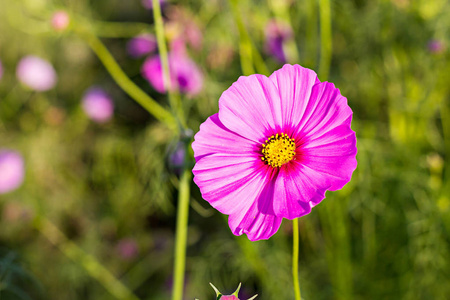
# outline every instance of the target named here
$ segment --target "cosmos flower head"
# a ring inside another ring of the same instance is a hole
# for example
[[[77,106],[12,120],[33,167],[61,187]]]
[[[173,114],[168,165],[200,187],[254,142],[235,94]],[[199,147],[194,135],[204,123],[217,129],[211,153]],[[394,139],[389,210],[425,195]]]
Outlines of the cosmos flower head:
[[[52,65],[48,61],[36,56],[30,55],[21,59],[17,67],[16,72],[17,78],[26,86],[36,91],[46,91],[52,89],[55,85],[57,81],[57,75]]]
[[[109,95],[102,89],[98,87],[93,87],[88,89],[84,95],[82,101],[82,105],[83,109],[88,116],[94,121],[98,123],[102,123],[106,122],[112,118],[114,110],[114,105]]]
[[[63,31],[68,27],[70,22],[70,18],[67,12],[63,10],[59,10],[54,13],[51,20],[51,24],[53,28],[57,31]]]
[[[141,34],[131,39],[127,44],[127,51],[129,55],[135,58],[138,58],[149,54],[157,50],[157,44],[155,36],[151,34]]]
[[[0,194],[4,194],[12,191],[18,188],[22,183],[24,179],[25,171],[24,162],[22,156],[17,152],[12,150],[6,149],[0,149]]]
[[[270,238],[279,228],[283,218],[292,219],[306,215],[325,198],[325,192],[339,190],[349,181],[356,166],[356,137],[351,128],[352,111],[347,104],[347,100],[333,84],[328,82],[320,82],[315,72],[297,65],[286,65],[281,69],[276,71],[269,77],[258,74],[242,77],[223,93],[219,100],[219,112],[208,118],[201,126],[192,145],[196,162],[193,170],[195,182],[199,187],[204,199],[220,212],[229,216],[228,223],[234,235],[246,234],[251,241]]]
[[[172,88],[177,88],[182,93],[192,96],[197,95],[201,90],[203,86],[203,76],[200,70],[194,61],[193,61],[185,55],[173,52],[168,55],[171,83]],[[159,56],[149,57],[142,66],[142,74],[145,79],[147,79],[154,89],[160,93],[165,93],[166,89],[164,85],[161,61]]]
[[[213,288],[216,293],[216,299],[219,300],[240,300],[238,297],[239,292],[241,287],[241,282],[238,287],[234,293],[230,295],[223,295],[211,282],[210,284],[212,288]],[[251,300],[255,299],[258,295],[254,295],[254,296],[246,300]]]
[[[268,54],[273,56],[277,60],[282,63],[286,63],[287,59],[285,53],[283,49],[283,45],[286,40],[293,38],[293,34],[292,30],[289,25],[274,20],[270,20],[267,24],[265,28],[265,50]]]

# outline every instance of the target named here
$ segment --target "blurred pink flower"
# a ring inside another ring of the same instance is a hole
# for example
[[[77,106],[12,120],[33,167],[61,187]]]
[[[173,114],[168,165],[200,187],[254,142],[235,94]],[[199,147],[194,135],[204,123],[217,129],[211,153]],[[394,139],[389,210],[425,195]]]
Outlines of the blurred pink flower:
[[[100,123],[104,123],[111,119],[113,115],[114,109],[114,105],[111,99],[107,93],[102,89],[98,87],[91,87],[84,95],[82,101],[82,106],[86,114],[94,121]]]
[[[51,20],[51,24],[53,28],[57,31],[61,31],[65,30],[68,26],[70,22],[70,18],[67,12],[63,10],[59,10],[54,13]]]
[[[275,21],[276,20],[272,20],[268,22],[265,28],[265,51],[270,55],[274,56],[279,62],[284,63],[287,61],[285,53],[283,49],[283,45],[286,40],[293,38],[293,33],[291,28],[289,25]]]
[[[445,49],[445,47],[444,43],[440,40],[432,40],[428,43],[427,47],[430,52],[434,54],[438,54],[442,53]]]
[[[201,29],[196,20],[195,16],[186,10],[176,6],[167,11],[167,17],[169,21],[166,24],[166,32],[170,41],[171,51],[174,52],[185,52],[186,45],[188,45],[194,50],[198,52],[202,49],[203,39],[203,33]]]
[[[147,9],[152,10],[153,8],[153,1],[151,0],[142,0],[142,5]],[[164,4],[168,1],[164,0],[159,0],[159,2],[162,8],[164,5]]]
[[[118,253],[122,258],[126,259],[130,259],[135,258],[138,254],[138,246],[135,240],[131,238],[124,238],[119,241],[116,246],[116,249]]]
[[[14,190],[18,188],[22,183],[24,179],[25,171],[24,165],[24,161],[21,155],[17,152],[12,150],[4,149],[0,149],[0,194],[4,194]]]
[[[35,56],[30,55],[22,58],[18,65],[16,70],[16,74],[19,80],[25,85],[34,90],[39,91],[46,91],[53,88],[57,81],[57,75],[53,67],[50,63],[45,60]]]
[[[229,215],[228,223],[234,235],[246,234],[251,241],[270,238],[280,227],[283,218],[294,219],[310,213],[311,209],[325,198],[325,191],[341,189],[350,179],[357,165],[356,156],[356,133],[351,129],[352,111],[347,104],[347,100],[331,82],[320,82],[315,72],[297,65],[286,65],[281,69],[276,71],[269,77],[257,74],[239,78],[219,99],[219,112],[208,118],[201,126],[192,145],[196,162],[193,169],[194,181],[199,187],[204,199],[223,214]]]
[[[186,56],[178,53],[169,53],[168,60],[169,58],[169,64],[171,79],[171,84],[173,88],[178,88],[180,92],[193,96],[199,93],[203,86],[203,76],[200,70],[194,61],[193,61]],[[161,93],[167,92],[164,86],[161,61],[158,55],[147,59],[142,67],[142,74],[144,78],[148,80],[155,90]]]
[[[131,39],[127,44],[127,51],[129,55],[133,57],[138,58],[151,53],[157,50],[157,45],[156,38],[151,34],[141,34]]]
[[[1,60],[0,63],[0,81],[3,75],[3,68]]]

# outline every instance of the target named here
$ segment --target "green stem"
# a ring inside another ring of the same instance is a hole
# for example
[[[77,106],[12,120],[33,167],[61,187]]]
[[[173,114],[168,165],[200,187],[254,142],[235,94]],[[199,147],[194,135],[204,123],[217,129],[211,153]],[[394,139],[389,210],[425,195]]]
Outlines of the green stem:
[[[240,44],[239,42],[240,50],[240,55],[241,65],[242,71],[244,75],[250,75],[255,73],[254,64],[258,72],[265,75],[269,75],[269,72],[266,66],[262,57],[258,51],[253,45],[249,35],[244,25],[239,9],[237,0],[229,0],[235,22],[238,28],[239,34]]]
[[[192,174],[189,169],[184,169],[180,180],[178,200],[177,221],[176,227],[175,246],[174,278],[173,282],[172,297],[173,300],[183,300],[184,277],[185,269],[186,251],[188,219],[189,206],[190,190],[190,183]]]
[[[175,87],[172,87],[169,64],[168,53],[166,44],[164,31],[164,27],[160,5],[159,0],[152,0],[153,6],[153,14],[154,18],[157,41],[162,67],[164,85],[168,92],[168,96],[170,105],[173,111],[177,117],[182,126],[186,127],[184,115],[182,111],[182,106],[178,91]]]
[[[331,21],[330,0],[319,0],[320,20],[320,37],[321,43],[320,56],[319,73],[319,77],[321,81],[326,81],[328,78],[331,60],[332,46]]]
[[[73,242],[68,239],[51,221],[42,216],[37,216],[34,221],[33,224],[37,230],[38,230],[53,244],[64,254],[75,262],[80,264],[88,273],[92,277],[102,284],[105,289],[113,296],[117,299],[124,300],[138,300],[140,299],[120,281],[116,278],[102,265],[91,255],[85,252]]]
[[[299,283],[298,269],[299,253],[299,231],[298,218],[297,218],[293,220],[293,249],[292,266],[293,284],[294,286],[295,300],[301,300],[301,295]]]
[[[143,91],[134,83],[133,83],[120,67],[112,55],[101,41],[94,35],[86,33],[80,33],[81,36],[87,41],[91,48],[96,54],[112,77],[116,82],[125,92],[158,120],[168,125],[171,129],[175,130],[177,129],[176,120],[169,111],[165,109]]]

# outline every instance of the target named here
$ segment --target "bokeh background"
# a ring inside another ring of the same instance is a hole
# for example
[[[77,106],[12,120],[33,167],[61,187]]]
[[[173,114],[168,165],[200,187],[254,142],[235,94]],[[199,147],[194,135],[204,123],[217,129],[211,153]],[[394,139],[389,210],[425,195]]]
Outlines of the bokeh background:
[[[448,47],[450,40],[450,3],[446,0],[298,0],[244,0],[169,0],[162,7],[170,52],[180,51],[194,62],[202,76],[200,92],[180,94],[188,126],[195,133],[206,118],[217,111],[219,97],[241,74],[252,72],[271,74],[286,62],[299,64],[317,71],[320,79],[332,81],[347,98],[354,115],[352,126],[358,138],[358,166],[350,183],[340,191],[326,193],[327,198],[308,215],[300,219],[300,281],[303,299],[448,299],[450,292],[450,168],[450,64]],[[179,173],[179,137],[150,115],[118,86],[78,30],[81,26],[101,39],[130,79],[163,106],[168,107],[167,95],[157,91],[141,73],[142,64],[158,50],[136,57],[129,50],[131,38],[144,33],[154,35],[152,9],[139,0],[0,0],[0,148],[16,151],[24,158],[25,178],[19,188],[0,194],[0,299],[116,299],[110,287],[134,293],[140,299],[170,299],[172,279],[173,252]],[[244,236],[236,237],[231,234],[224,216],[212,209],[192,182],[185,290],[185,299],[214,299],[215,295],[208,283],[212,281],[223,293],[231,293],[242,281],[241,300],[259,293],[258,299],[292,299],[291,258],[292,224],[285,219],[279,232],[268,241],[250,242]],[[19,78],[18,65],[29,54],[43,59],[53,66],[58,78],[54,86],[44,91],[33,89]],[[114,104],[114,112],[99,122],[82,106],[87,92],[93,86],[103,90],[103,97]],[[54,20],[57,11],[68,14],[69,20]],[[103,282],[113,283],[108,289]]]

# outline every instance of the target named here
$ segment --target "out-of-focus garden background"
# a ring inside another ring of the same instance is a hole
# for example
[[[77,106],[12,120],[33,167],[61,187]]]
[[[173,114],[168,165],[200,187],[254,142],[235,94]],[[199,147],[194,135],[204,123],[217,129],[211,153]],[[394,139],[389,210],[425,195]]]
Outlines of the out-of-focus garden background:
[[[327,198],[308,215],[300,219],[300,281],[303,299],[448,299],[450,292],[450,55],[450,3],[446,0],[319,0],[245,0],[172,0],[161,3],[169,52],[179,54],[192,64],[179,80],[183,112],[188,116],[186,123],[195,133],[205,118],[218,111],[218,98],[241,74],[256,72],[270,74],[285,63],[297,63],[317,71],[320,80],[333,81],[347,99],[354,113],[352,126],[358,138],[358,166],[350,183],[339,192],[327,192]],[[169,299],[171,294],[174,238],[180,161],[179,136],[153,117],[120,88],[89,45],[89,38],[97,35],[129,78],[164,107],[169,107],[167,98],[142,70],[144,62],[156,55],[154,19],[149,1],[131,0],[0,0],[0,151],[11,151],[24,157],[25,178],[19,187],[0,193],[0,299],[117,299],[137,299]],[[203,200],[197,187],[192,183],[186,268],[185,299],[215,299],[209,281],[223,292],[231,294],[242,281],[241,300],[259,293],[258,299],[293,299],[291,272],[292,222],[285,220],[277,234],[267,241],[249,242],[245,236],[233,237],[224,217]],[[27,69],[25,58],[50,63],[42,70]],[[183,84],[197,76],[197,81],[183,91]],[[90,97],[98,100],[91,111],[87,102]],[[146,33],[141,43],[131,38]]]

